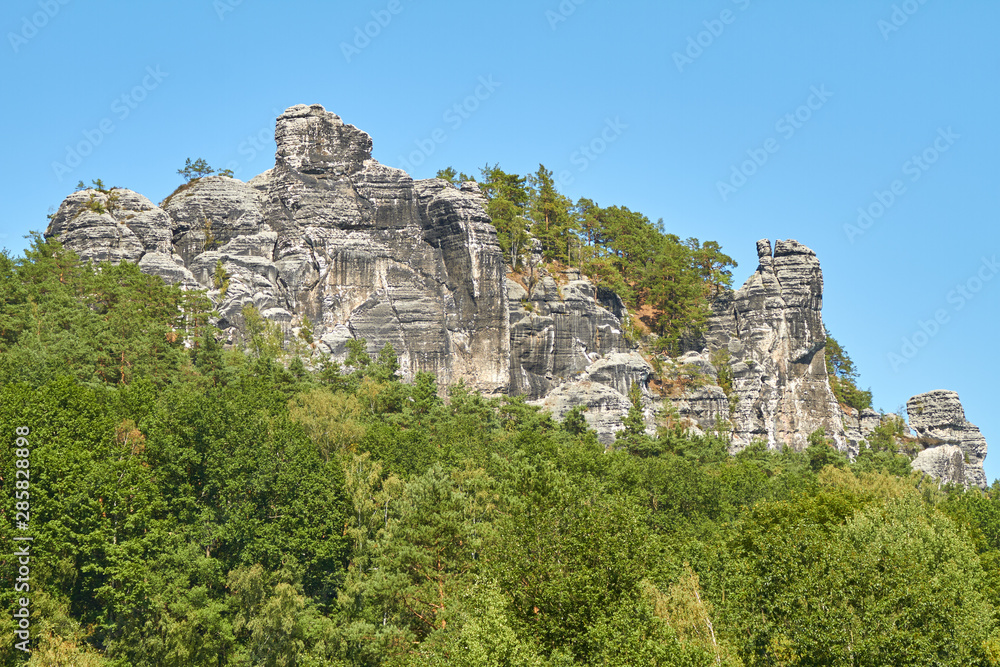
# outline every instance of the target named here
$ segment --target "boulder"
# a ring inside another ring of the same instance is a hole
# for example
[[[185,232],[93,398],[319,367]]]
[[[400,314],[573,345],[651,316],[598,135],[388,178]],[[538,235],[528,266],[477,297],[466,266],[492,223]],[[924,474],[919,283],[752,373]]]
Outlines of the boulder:
[[[907,401],[907,410],[910,427],[915,431],[921,443],[925,446],[912,463],[913,468],[926,472],[942,482],[986,488],[987,480],[982,466],[987,452],[987,444],[978,427],[967,421],[959,396],[955,391],[936,390],[914,396]]]

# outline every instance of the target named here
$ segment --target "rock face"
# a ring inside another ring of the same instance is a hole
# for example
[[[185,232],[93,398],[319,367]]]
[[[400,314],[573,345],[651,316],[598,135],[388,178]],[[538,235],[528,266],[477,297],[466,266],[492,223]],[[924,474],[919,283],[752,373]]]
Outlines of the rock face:
[[[851,448],[851,451],[856,453],[860,441],[869,439],[874,431],[882,422],[883,417],[877,412],[869,408],[860,411],[842,405],[842,422],[844,426],[845,436]]]
[[[652,369],[625,336],[623,321],[628,315],[624,304],[615,293],[595,286],[576,270],[570,269],[552,275],[543,271],[535,280],[529,292],[525,285],[508,278],[507,282],[511,329],[510,393],[525,395],[535,404],[550,410],[558,420],[577,405],[586,407],[584,417],[604,444],[612,443],[631,405],[627,396],[630,385],[635,382],[641,388],[648,423],[653,424],[656,408],[648,387]]]
[[[590,427],[596,431],[600,442],[608,446],[614,442],[616,432],[622,430],[624,418],[632,405],[627,397],[629,387],[634,383],[640,387],[642,394],[641,402],[648,432],[652,434],[660,402],[648,389],[652,368],[638,352],[613,352],[596,361],[576,377],[557,386],[533,403],[548,409],[558,419],[562,419],[573,407],[584,406],[586,410],[584,417]]]
[[[787,444],[797,449],[806,447],[808,434],[821,427],[841,450],[848,451],[851,446],[845,435],[840,408],[829,386],[824,357],[826,334],[821,315],[823,287],[822,273],[815,252],[793,240],[777,241],[773,254],[768,239],[757,242],[759,265],[757,270],[738,291],[721,296],[715,305],[715,312],[709,324],[707,343],[709,350],[723,350],[729,355],[733,394],[738,398],[729,417],[733,427],[733,448],[739,450],[755,439],[762,439],[772,447]]]
[[[914,469],[924,471],[944,483],[952,483],[985,488],[987,480],[982,465],[987,452],[987,444],[978,427],[968,422],[957,393],[952,391],[938,390],[913,396],[906,404],[910,425],[926,448],[917,455],[911,465]]]
[[[759,268],[738,291],[725,291],[715,300],[702,347],[679,358],[658,361],[657,373],[624,334],[629,315],[617,294],[594,286],[575,270],[532,272],[529,286],[508,277],[494,227],[485,212],[483,195],[472,181],[457,188],[440,179],[414,181],[404,172],[371,159],[372,138],[319,106],[296,105],[276,118],[276,166],[246,183],[227,177],[204,177],[182,186],[158,206],[129,189],[85,190],[67,196],[46,231],[88,261],[137,262],[142,270],[185,288],[206,289],[220,315],[219,326],[232,334],[242,328],[244,308],[251,305],[291,337],[308,325],[320,353],[342,358],[352,338],[366,339],[372,352],[391,342],[406,378],[420,371],[434,372],[442,386],[463,380],[474,389],[523,395],[561,417],[575,406],[587,406],[585,417],[604,443],[612,443],[630,407],[628,388],[638,384],[650,432],[665,401],[680,424],[701,432],[729,423],[735,452],[759,437],[772,446],[805,447],[809,433],[820,428],[852,457],[881,420],[873,410],[857,412],[839,407],[829,386],[824,357],[826,334],[821,317],[823,281],[816,253],[795,241],[758,241]],[[954,392],[933,392],[912,398],[908,406],[913,427],[928,446],[912,465],[943,480],[985,486],[982,464],[987,446],[977,428],[968,423]],[[540,262],[540,243],[528,254],[532,267]]]
[[[664,370],[663,384],[672,408],[680,419],[680,425],[697,432],[705,432],[717,427],[721,423],[730,419],[735,402],[731,403],[729,397],[719,385],[718,369],[711,363],[711,356],[707,349],[700,353],[691,351],[674,360],[669,361]]]
[[[625,306],[614,292],[596,288],[574,270],[555,277],[547,275],[538,280],[529,293],[523,286],[508,278],[507,284],[511,330],[511,367],[510,392],[516,394],[525,394],[531,398],[540,398],[562,382],[581,373],[604,355],[630,349],[623,333],[622,319],[625,315]]]
[[[247,184],[225,177],[205,177],[180,188],[159,207],[131,191],[120,190],[116,209],[103,213],[87,200],[108,197],[90,190],[75,194],[65,200],[47,231],[86,259],[139,262],[143,269],[184,285],[208,289],[221,316],[220,327],[240,325],[244,306],[250,304],[291,333],[307,319],[326,352],[340,353],[349,337],[366,338],[372,351],[390,342],[399,355],[404,375],[425,371],[435,373],[442,385],[463,380],[472,387],[490,393],[507,389],[510,375],[510,329],[504,264],[494,228],[483,210],[484,199],[473,182],[459,189],[439,180],[414,181],[402,171],[381,165],[371,158],[372,138],[319,105],[291,107],[276,119],[276,166]]]

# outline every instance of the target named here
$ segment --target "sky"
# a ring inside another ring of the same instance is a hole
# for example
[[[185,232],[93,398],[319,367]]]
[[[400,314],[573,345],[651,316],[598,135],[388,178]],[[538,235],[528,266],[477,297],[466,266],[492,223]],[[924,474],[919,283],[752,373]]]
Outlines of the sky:
[[[3,143],[7,159],[0,161],[0,244],[17,255],[79,180],[130,188],[158,203],[182,182],[177,171],[191,156],[247,180],[274,165],[273,119],[289,105],[318,103],[373,136],[375,159],[425,179],[447,165],[475,175],[487,162],[524,175],[543,165],[554,171],[562,194],[640,211],[678,236],[717,241],[740,265],[733,271],[736,287],[755,271],[757,239],[795,239],[816,251],[825,274],[824,321],[860,370],[859,386],[873,390],[875,407],[895,413],[914,395],[937,388],[958,391],[968,417],[998,450],[985,459],[988,479],[1000,478],[1000,411],[996,402],[1000,282],[998,78],[1000,6],[995,0],[843,0],[832,2],[729,0],[656,2],[579,0],[489,3],[413,0],[306,1],[184,0],[156,3],[67,0],[6,0],[0,9]]]

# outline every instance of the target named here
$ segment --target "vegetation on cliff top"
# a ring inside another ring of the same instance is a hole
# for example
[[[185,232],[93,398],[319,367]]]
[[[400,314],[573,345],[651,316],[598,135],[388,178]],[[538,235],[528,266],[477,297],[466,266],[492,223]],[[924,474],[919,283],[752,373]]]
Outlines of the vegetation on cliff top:
[[[487,212],[492,218],[505,259],[516,270],[532,270],[532,239],[541,243],[542,260],[578,268],[596,283],[616,291],[634,311],[642,311],[645,324],[657,334],[657,345],[664,350],[677,353],[684,341],[697,340],[708,316],[710,299],[725,287],[730,287],[735,261],[723,253],[718,243],[690,238],[684,240],[666,231],[662,219],[653,224],[646,216],[622,206],[603,207],[584,197],[573,203],[558,191],[551,171],[540,165],[536,172],[526,177],[504,171],[497,165],[482,168],[479,185],[487,200]],[[449,167],[437,175],[453,183],[470,177]]]

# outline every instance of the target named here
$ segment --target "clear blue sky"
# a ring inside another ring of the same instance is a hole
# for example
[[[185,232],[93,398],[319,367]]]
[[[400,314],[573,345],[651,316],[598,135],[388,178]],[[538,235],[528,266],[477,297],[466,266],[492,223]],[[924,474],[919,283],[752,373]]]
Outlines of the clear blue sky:
[[[446,165],[471,173],[489,161],[523,174],[541,163],[561,174],[564,194],[638,209],[680,236],[716,240],[738,261],[737,284],[756,268],[756,239],[795,238],[817,251],[825,273],[825,322],[861,369],[861,385],[873,389],[876,406],[894,412],[913,394],[940,388],[958,390],[970,420],[980,426],[994,449],[986,464],[990,480],[1000,475],[1000,412],[996,400],[1000,287],[997,167],[1000,2],[911,0],[640,2],[557,1],[488,3],[369,0],[360,2],[229,0],[180,0],[164,3],[7,0],[0,11],[3,100],[0,112],[7,158],[0,163],[0,243],[19,254],[29,230],[44,230],[47,215],[81,178],[131,188],[158,202],[181,182],[175,172],[189,156],[232,168],[244,181],[273,165],[273,118],[289,105],[319,103],[372,135],[376,159],[427,178]],[[858,225],[859,206],[871,214]]]

